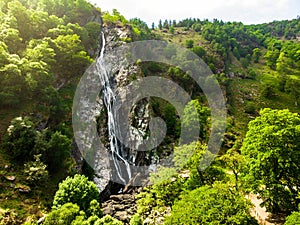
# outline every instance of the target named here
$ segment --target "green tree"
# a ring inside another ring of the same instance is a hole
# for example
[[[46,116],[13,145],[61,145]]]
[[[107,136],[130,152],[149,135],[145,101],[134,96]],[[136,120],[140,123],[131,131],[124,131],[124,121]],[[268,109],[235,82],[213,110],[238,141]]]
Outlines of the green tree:
[[[162,109],[163,118],[165,119],[167,127],[167,134],[170,135],[177,135],[178,131],[178,127],[177,116],[175,108],[170,104],[166,104]]]
[[[54,78],[47,67],[49,67],[49,65],[42,61],[38,62],[32,62],[25,60],[23,60],[22,70],[23,74],[25,77],[26,84],[29,91],[27,96],[31,98],[34,96],[40,95],[42,90],[52,85]]]
[[[11,123],[7,130],[7,133],[2,143],[3,144],[3,148],[15,159],[23,162],[29,159],[32,159],[33,157],[34,152],[33,151],[35,143],[36,132],[34,128],[34,124],[27,117],[23,118],[21,117],[17,117],[11,121]]]
[[[22,39],[20,36],[19,30],[12,28],[3,28],[0,34],[0,41],[2,41],[7,45],[10,52],[11,53],[17,53],[21,50],[22,44]]]
[[[51,48],[48,42],[44,40],[36,40],[34,39],[30,41],[24,53],[26,59],[33,62],[42,62],[46,63],[45,68],[50,70],[52,66],[54,66],[56,62],[55,57],[56,54],[53,48]]]
[[[70,157],[71,147],[71,141],[68,137],[64,135],[59,132],[55,132],[55,133],[51,135],[51,138],[49,142],[49,148],[47,149],[46,156],[46,160],[48,165],[51,172],[56,172],[60,170],[65,164],[66,158]]]
[[[10,55],[8,51],[8,47],[7,46],[4,42],[0,41],[0,68],[1,68],[7,64],[8,64],[10,59]]]
[[[53,42],[54,44],[53,48],[55,49],[56,55],[56,60],[57,64],[54,71],[58,75],[61,80],[67,81],[73,78],[77,75],[82,75],[86,68],[92,61],[85,51],[81,43],[80,37],[76,34],[72,35],[61,35],[56,38]]]
[[[166,218],[164,224],[207,224],[211,225],[216,224],[226,224],[231,225],[236,224],[258,224],[250,215],[250,204],[242,195],[225,184],[220,183],[216,183],[212,186],[205,186],[201,187],[183,195],[180,200],[176,202],[172,208],[172,215]]]
[[[194,41],[190,39],[187,39],[185,42],[185,47],[188,48],[193,48],[194,45]]]
[[[153,22],[151,26],[151,29],[154,30],[155,28],[155,23]]]
[[[298,100],[300,96],[300,79],[292,77],[289,77],[286,81],[285,87],[285,91],[288,93],[290,93],[294,99],[295,103],[295,106],[298,106]]]
[[[249,123],[249,129],[244,140],[241,150],[246,157],[247,161],[247,166],[246,181],[254,192],[260,194],[263,200],[263,205],[271,212],[279,212],[281,211],[290,212],[296,209],[299,202],[297,196],[300,190],[299,179],[300,169],[298,165],[300,158],[299,148],[300,128],[300,116],[287,110],[272,110],[268,108],[260,111],[260,116]]]
[[[93,199],[97,200],[99,196],[99,194],[98,190],[96,186],[93,182],[89,181],[84,175],[79,175],[77,174],[73,177],[67,177],[64,181],[59,184],[59,188],[57,192],[55,194],[53,202],[53,209],[57,209],[63,206],[64,204],[69,203],[77,204],[80,208],[81,209],[85,211],[89,209],[90,203]]]
[[[249,61],[247,58],[241,58],[240,61],[243,67],[246,68],[248,67],[250,62]]]
[[[166,19],[163,24],[163,28],[168,29],[169,29],[169,24],[167,19]]]
[[[276,95],[275,89],[274,85],[270,83],[267,83],[262,85],[261,96],[265,98],[270,99],[274,98]]]
[[[99,38],[101,30],[101,25],[100,27],[99,23],[94,22],[90,22],[85,25],[85,29],[87,30],[88,38],[88,39],[86,43],[86,49],[92,50],[97,48],[99,45],[100,44],[98,40],[100,40]]]
[[[201,58],[203,58],[205,56],[206,52],[204,48],[200,46],[196,46],[192,48],[192,51]]]
[[[222,155],[220,159],[222,161],[223,161],[227,168],[233,173],[235,180],[235,187],[236,191],[239,191],[239,185],[240,187],[239,178],[242,171],[243,173],[243,169],[245,162],[245,160],[243,156],[238,151],[241,144],[241,141],[236,141],[236,142],[232,148],[225,153],[227,154]]]
[[[8,15],[10,15],[16,18],[17,22],[17,28],[20,33],[20,35],[23,40],[23,41],[27,41],[31,38],[31,34],[32,35],[30,31],[32,30],[30,20],[30,11],[25,8],[20,1],[16,0],[13,0],[7,4],[8,11]]]
[[[227,179],[226,173],[224,171],[220,166],[220,161],[217,159],[214,160],[215,155],[209,152],[206,145],[204,145],[199,142],[194,142],[188,145],[183,145],[174,149],[174,156],[175,166],[180,169],[186,169],[190,171],[190,177],[186,181],[184,185],[185,189],[190,190],[195,189],[204,185],[213,185],[217,181],[226,181]]]
[[[163,28],[162,24],[162,20],[159,20],[159,22],[158,26],[159,30],[162,30],[162,26]]]
[[[208,119],[210,115],[210,109],[205,106],[201,106],[198,100],[191,100],[187,105],[184,110],[184,114],[182,118],[182,127],[188,132],[183,134],[184,137],[190,137],[191,141],[199,138],[202,140],[206,140],[208,133],[209,123]],[[194,132],[198,129],[199,131],[199,136],[192,136],[197,133]]]
[[[289,74],[290,72],[289,68],[290,60],[285,52],[281,52],[279,55],[278,59],[276,61],[276,69],[279,73],[284,74]]]
[[[258,48],[257,48],[253,49],[253,51],[252,58],[255,63],[258,63],[259,59],[262,54],[260,49]]]
[[[238,48],[239,47],[234,47],[233,49],[233,53],[235,57],[239,60],[240,60],[240,56],[241,58],[240,53],[240,52]]]
[[[171,26],[169,30],[170,33],[173,34],[175,33],[175,30],[173,26]]]
[[[99,202],[95,199],[93,199],[90,203],[90,205],[87,211],[86,212],[87,216],[89,217],[94,216],[98,216],[96,217],[101,218],[103,215],[103,213],[100,206]]]
[[[271,69],[275,70],[276,68],[276,63],[280,53],[281,52],[277,49],[273,49],[275,50],[268,50],[264,56],[265,60],[266,58],[266,63]]]
[[[24,95],[22,96],[20,95],[26,93],[26,86],[24,76],[23,78],[21,69],[18,64],[13,63],[9,63],[4,66],[5,67],[0,68],[0,105],[4,106],[15,107],[20,103],[20,101]]]

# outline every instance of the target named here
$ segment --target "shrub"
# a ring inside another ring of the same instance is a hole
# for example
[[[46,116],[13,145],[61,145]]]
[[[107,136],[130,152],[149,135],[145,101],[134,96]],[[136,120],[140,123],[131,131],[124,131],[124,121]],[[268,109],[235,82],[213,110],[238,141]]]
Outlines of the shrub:
[[[197,46],[193,47],[192,51],[201,58],[205,56],[206,52],[204,48],[200,46]]]
[[[265,84],[265,86],[264,84],[261,92],[261,96],[265,98],[271,98],[275,97],[275,89],[274,85],[270,84]]]
[[[97,200],[99,196],[99,194],[98,190],[96,186],[93,182],[89,181],[88,178],[83,175],[79,175],[77,174],[73,177],[67,177],[63,182],[59,184],[59,188],[54,197],[53,206],[54,209],[60,208],[62,206],[67,203],[71,203],[76,204],[83,210],[85,211],[89,208],[91,200]]]
[[[286,218],[286,223],[285,221],[284,225],[300,225],[300,211],[296,212],[297,211],[293,212],[291,212],[293,213]]]
[[[7,134],[4,138],[3,143],[3,147],[14,159],[22,161],[25,161],[29,159],[32,159],[33,155],[33,151],[35,143],[36,132],[34,128],[34,125],[27,117],[23,118],[21,117],[17,117],[12,120],[10,125],[7,130]]]
[[[46,156],[46,160],[49,167],[49,171],[56,172],[64,166],[65,161],[70,155],[71,145],[71,141],[68,137],[64,135],[59,132],[55,132],[54,135],[53,133],[49,142],[49,148],[47,149]]]
[[[140,215],[138,214],[134,214],[130,221],[130,225],[142,225],[143,223],[143,221]]]
[[[194,44],[194,41],[193,40],[189,40],[189,39],[185,41],[185,44],[186,48],[193,48]]]
[[[47,166],[40,160],[41,155],[34,155],[35,161],[29,162],[25,164],[24,165],[24,172],[26,176],[26,180],[28,180],[31,184],[35,184],[46,181],[48,177],[48,172],[46,169]]]
[[[114,218],[109,215],[107,215],[105,216],[99,220],[96,221],[94,225],[122,225],[124,224],[120,221]]]
[[[87,213],[87,216],[96,216],[100,218],[103,216],[103,213],[101,209],[100,205],[98,201],[94,199],[94,201],[93,199],[90,203],[90,205],[86,213]]]
[[[249,69],[247,74],[246,77],[246,78],[251,79],[255,79],[256,75],[256,74],[255,70],[251,69]]]
[[[84,214],[84,212],[80,211],[80,207],[78,205],[70,203],[69,203],[62,205],[59,209],[53,210],[49,213],[45,220],[44,225],[54,225],[52,224],[61,225],[70,225],[75,218],[81,214],[85,215]]]
[[[249,114],[254,114],[256,110],[255,104],[252,102],[248,101],[247,103],[246,101],[245,112]]]
[[[182,196],[181,200],[176,201],[172,209],[172,215],[165,219],[165,224],[222,224],[227,225],[244,224],[257,224],[254,219],[249,215],[250,203],[236,191],[229,188],[228,185],[220,183],[215,183],[212,187],[207,185],[194,190]]]

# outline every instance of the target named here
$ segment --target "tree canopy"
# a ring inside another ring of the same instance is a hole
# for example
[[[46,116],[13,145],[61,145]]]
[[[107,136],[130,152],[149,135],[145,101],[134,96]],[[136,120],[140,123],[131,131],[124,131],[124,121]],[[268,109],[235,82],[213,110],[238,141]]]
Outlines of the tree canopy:
[[[181,199],[176,202],[175,203],[172,209],[172,215],[165,220],[165,224],[212,224],[256,224],[255,219],[254,221],[250,215],[250,205],[244,197],[234,190],[232,190],[225,184],[216,183],[212,186],[204,186],[194,190],[181,196]]]
[[[272,110],[267,108],[260,112],[260,116],[249,123],[249,129],[244,140],[241,151],[246,157],[248,161],[247,165],[248,171],[247,177],[253,191],[260,194],[263,199],[263,203],[266,207],[268,211],[275,212],[286,211],[290,212],[296,209],[299,203],[298,194],[300,190],[300,169],[299,165],[300,155],[299,149],[300,129],[300,119],[299,115],[288,110]]]

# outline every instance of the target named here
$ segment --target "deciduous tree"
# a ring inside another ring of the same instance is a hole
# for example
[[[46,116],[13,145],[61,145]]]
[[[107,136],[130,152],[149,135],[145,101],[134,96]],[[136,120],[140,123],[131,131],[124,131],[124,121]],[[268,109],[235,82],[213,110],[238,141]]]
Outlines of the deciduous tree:
[[[249,123],[249,129],[244,140],[241,151],[246,157],[248,162],[247,165],[248,170],[246,177],[252,191],[261,195],[264,204],[269,212],[278,212],[282,211],[289,212],[295,210],[300,202],[297,196],[300,190],[300,169],[299,165],[300,157],[299,147],[300,131],[300,118],[298,114],[292,113],[288,110],[272,110],[267,108],[260,112],[260,116]]]

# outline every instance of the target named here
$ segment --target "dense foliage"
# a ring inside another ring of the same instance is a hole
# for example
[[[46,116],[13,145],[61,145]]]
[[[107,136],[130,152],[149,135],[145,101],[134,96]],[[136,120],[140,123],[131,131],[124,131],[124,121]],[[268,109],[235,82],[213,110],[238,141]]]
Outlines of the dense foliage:
[[[299,225],[300,223],[300,214],[299,209],[298,211],[292,212],[292,214],[287,217],[286,220],[285,224],[283,225]]]
[[[153,184],[138,194],[137,212],[130,220],[130,225],[151,224],[199,224],[257,224],[248,211],[252,205],[243,197],[249,192],[262,199],[267,211],[287,215],[286,224],[297,224],[299,220],[299,159],[300,118],[299,113],[300,81],[300,18],[255,25],[245,25],[239,22],[225,22],[215,19],[211,21],[189,18],[178,22],[174,20],[160,20],[156,29],[154,22],[150,30],[145,22],[138,18],[128,20],[116,10],[104,12],[84,0],[0,0],[0,137],[1,141],[0,158],[0,224],[19,224],[32,212],[38,212],[31,218],[26,218],[27,225],[49,211],[44,224],[96,225],[105,224],[118,225],[123,223],[110,216],[103,216],[98,200],[99,194],[95,184],[82,175],[66,176],[75,174],[71,152],[73,135],[70,120],[72,99],[79,78],[97,55],[101,44],[100,31],[107,32],[117,44],[141,40],[154,39],[165,40],[184,46],[206,62],[219,82],[228,104],[229,117],[223,146],[218,156],[209,153],[206,145],[210,132],[210,113],[205,95],[189,75],[176,67],[153,62],[140,62],[135,65],[139,74],[132,74],[132,78],[147,76],[162,76],[175,82],[183,88],[193,99],[184,110],[184,116],[180,119],[174,107],[162,99],[150,98],[150,115],[161,117],[167,124],[167,136],[160,147],[147,155],[145,162],[164,160],[165,156],[174,156],[174,168],[159,167],[158,173],[151,176]],[[177,52],[171,45],[167,45],[162,54],[185,68],[196,68],[191,52]],[[179,141],[181,124],[190,137],[196,125],[200,125],[199,134],[179,147],[174,147]],[[206,86],[211,82],[213,75],[201,80]],[[54,197],[52,210],[50,209],[57,183],[62,180]],[[20,190],[33,192],[24,197]],[[291,110],[273,110],[269,109],[259,110],[266,107]],[[89,178],[93,179],[93,171],[89,168]],[[250,120],[248,131],[245,138],[246,126]],[[206,166],[206,160],[213,163]]]
[[[85,176],[76,174],[74,177],[67,177],[63,182],[59,184],[59,188],[54,197],[53,204],[53,208],[56,209],[67,203],[72,203],[76,204],[83,210],[87,210],[89,207],[91,201],[95,199],[95,200],[99,198],[99,193],[97,188],[95,184],[87,179]]]
[[[100,25],[95,26],[96,22],[88,20],[91,16],[96,17],[100,15],[90,4],[82,0],[74,1],[39,1],[39,2],[11,0],[7,1],[1,0],[0,3],[1,7],[0,18],[1,29],[0,40],[1,57],[0,64],[0,102],[1,106],[16,107],[24,101],[33,100],[39,104],[44,105],[46,113],[51,113],[45,108],[49,108],[53,112],[57,99],[57,91],[56,87],[60,87],[71,80],[82,74],[85,69],[92,61],[88,52],[92,52],[95,47],[95,33],[100,32]]]
[[[299,144],[300,134],[300,118],[298,114],[292,113],[287,110],[277,110],[265,109],[260,112],[260,116],[249,123],[249,128],[241,150],[248,160],[247,182],[255,192],[260,194],[264,201],[266,208],[272,212],[289,211],[296,210],[299,203],[298,194],[300,190],[299,182],[300,176],[299,160],[300,160]]]
[[[206,186],[201,187],[183,195],[174,205],[172,209],[172,216],[166,218],[165,223],[166,224],[226,224],[230,225],[235,224],[256,224],[249,212],[250,206],[246,199],[237,192],[235,190],[231,190],[229,186],[225,184],[215,183],[212,187]]]

